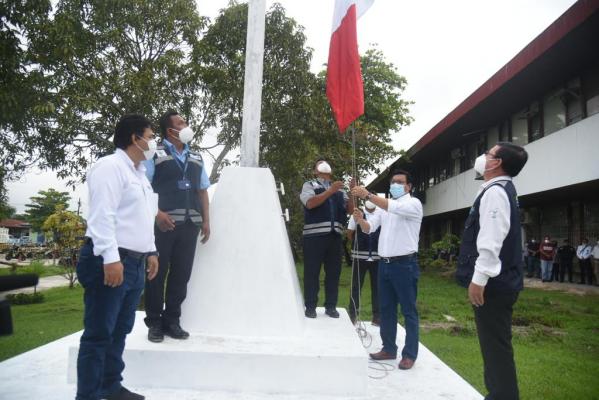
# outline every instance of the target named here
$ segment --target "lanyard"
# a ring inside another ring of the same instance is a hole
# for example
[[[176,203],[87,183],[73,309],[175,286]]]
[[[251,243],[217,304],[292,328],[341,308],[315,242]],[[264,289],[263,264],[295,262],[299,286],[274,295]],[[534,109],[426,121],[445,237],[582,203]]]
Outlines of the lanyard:
[[[176,149],[169,149],[177,165],[182,171],[182,178],[186,177],[187,166],[188,168],[189,153],[187,153],[185,158],[185,162],[182,163],[175,153],[177,153]]]

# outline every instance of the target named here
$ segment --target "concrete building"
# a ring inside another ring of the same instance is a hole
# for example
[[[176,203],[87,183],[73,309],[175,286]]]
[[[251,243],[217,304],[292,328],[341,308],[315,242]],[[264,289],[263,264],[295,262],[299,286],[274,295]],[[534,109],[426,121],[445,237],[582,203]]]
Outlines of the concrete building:
[[[367,186],[374,192],[387,193],[390,171],[396,168],[406,168],[415,176],[415,195],[422,200],[424,211],[421,244],[427,246],[447,233],[461,234],[466,216],[481,182],[476,180],[473,166],[475,158],[499,141],[508,141],[524,146],[529,154],[529,161],[515,182],[518,191],[525,239],[547,235],[560,241],[566,238],[577,244],[583,236],[593,240],[599,238],[599,1],[581,0],[576,3],[427,133],[407,153],[407,157],[398,159]]]

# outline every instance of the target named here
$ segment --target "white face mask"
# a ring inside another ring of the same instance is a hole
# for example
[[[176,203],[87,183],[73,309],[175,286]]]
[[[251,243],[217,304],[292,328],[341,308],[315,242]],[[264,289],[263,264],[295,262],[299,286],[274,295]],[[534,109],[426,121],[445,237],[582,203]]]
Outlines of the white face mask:
[[[181,130],[177,130],[173,128],[170,128],[179,133],[179,140],[183,143],[185,144],[190,142],[193,138],[194,134],[193,130],[190,127],[186,127]]]
[[[317,170],[318,172],[326,174],[331,174],[332,170],[329,164],[325,161],[324,161],[319,164],[318,163]]]
[[[149,160],[153,158],[156,152],[157,147],[157,143],[155,139],[147,140],[142,137],[138,137],[141,139],[145,141],[148,145],[148,150],[145,150],[135,143],[135,144],[139,150],[140,149],[143,153],[145,160]]]
[[[486,156],[487,155],[483,154],[476,158],[474,165],[474,169],[478,174],[483,175],[486,170]]]
[[[367,210],[373,210],[368,212],[374,212],[376,205],[370,201],[368,199],[365,203],[365,206]]]

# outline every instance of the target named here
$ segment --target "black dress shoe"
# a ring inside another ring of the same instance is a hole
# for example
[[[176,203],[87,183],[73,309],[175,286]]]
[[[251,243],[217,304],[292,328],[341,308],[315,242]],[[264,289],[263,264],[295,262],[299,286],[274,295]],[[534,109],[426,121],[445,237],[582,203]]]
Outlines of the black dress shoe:
[[[106,400],[143,400],[146,398],[145,397],[139,394],[130,391],[124,387],[121,387],[120,390],[107,397]]]
[[[184,340],[189,338],[189,336],[190,336],[188,332],[182,329],[179,323],[175,323],[168,325],[165,329],[164,333],[172,338],[176,339],[180,339]]]
[[[308,318],[316,318],[317,316],[316,310],[314,309],[306,309],[305,312],[305,316]]]
[[[328,308],[330,309],[326,309],[325,313],[332,318],[339,318],[339,314],[337,310],[334,308]]]
[[[155,326],[150,326],[148,332],[148,339],[150,342],[159,343],[163,341],[164,339],[164,333],[162,327],[159,325]]]

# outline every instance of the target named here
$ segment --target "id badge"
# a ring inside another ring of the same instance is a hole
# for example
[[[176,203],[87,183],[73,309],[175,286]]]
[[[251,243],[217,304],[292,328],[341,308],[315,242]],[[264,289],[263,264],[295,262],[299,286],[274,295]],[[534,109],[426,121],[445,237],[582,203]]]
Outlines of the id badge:
[[[190,190],[191,188],[191,182],[187,179],[182,179],[177,182],[178,188],[180,190]]]

